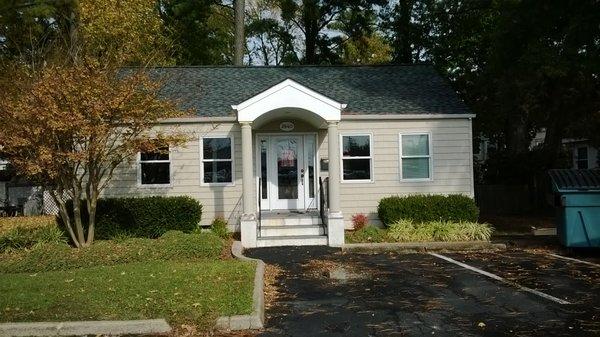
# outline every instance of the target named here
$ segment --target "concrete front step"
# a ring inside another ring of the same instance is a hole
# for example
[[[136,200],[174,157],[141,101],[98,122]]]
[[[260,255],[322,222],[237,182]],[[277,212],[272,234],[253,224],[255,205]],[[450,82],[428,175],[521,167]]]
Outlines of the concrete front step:
[[[257,243],[257,247],[265,247],[288,246],[307,246],[326,245],[328,244],[328,240],[327,236],[321,235],[303,235],[299,236],[287,236],[265,237],[258,238]]]
[[[285,225],[275,226],[261,226],[260,233],[262,237],[271,237],[294,236],[313,236],[326,235],[325,230],[322,225]]]
[[[305,216],[303,217],[291,217],[287,218],[283,217],[279,218],[280,217],[266,217],[261,219],[261,227],[278,226],[284,226],[319,225],[322,223],[320,217],[316,216]]]

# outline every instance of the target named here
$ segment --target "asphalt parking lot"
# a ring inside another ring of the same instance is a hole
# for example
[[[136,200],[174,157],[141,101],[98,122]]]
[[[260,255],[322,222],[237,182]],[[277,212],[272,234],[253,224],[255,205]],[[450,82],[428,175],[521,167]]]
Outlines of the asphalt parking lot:
[[[278,247],[249,250],[246,255],[264,260],[268,265],[268,273],[266,327],[258,336],[503,336],[600,336],[600,266],[593,254],[583,259],[586,263],[554,257],[544,251],[513,249],[500,252],[465,253],[443,253],[439,256],[423,253],[404,254],[396,253],[363,254],[343,253],[336,249],[321,247]]]

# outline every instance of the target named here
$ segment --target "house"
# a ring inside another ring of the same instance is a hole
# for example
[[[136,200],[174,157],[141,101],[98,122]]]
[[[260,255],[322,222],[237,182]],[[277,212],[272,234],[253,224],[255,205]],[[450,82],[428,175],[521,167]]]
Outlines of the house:
[[[227,219],[233,230],[240,230],[244,247],[283,245],[321,245],[339,246],[343,244],[345,228],[350,228],[352,214],[363,213],[377,224],[377,204],[385,196],[425,193],[473,195],[472,115],[447,82],[429,65],[397,65],[388,66],[197,67],[152,68],[151,72],[166,79],[163,94],[178,101],[182,108],[194,108],[196,116],[166,120],[161,123],[160,128],[177,128],[192,135],[193,140],[183,147],[169,149],[168,153],[139,153],[137,160],[119,167],[104,195],[110,197],[150,195],[190,195],[203,203],[203,225],[209,224],[217,215]]]
[[[600,167],[600,158],[598,148],[593,146],[589,140],[584,138],[563,138],[561,141],[563,148],[566,150],[570,157],[571,163],[570,168],[575,169],[591,169]],[[480,162],[485,162],[489,157],[489,150],[497,147],[489,141],[486,137],[480,137],[479,150],[474,155],[476,160]],[[536,132],[530,143],[529,149],[533,150],[543,145],[545,140],[546,133],[546,129],[544,128]]]
[[[571,155],[572,160],[572,164],[571,168],[576,169],[589,169],[598,168],[600,164],[600,158],[598,148],[594,147],[589,140],[585,139],[574,139],[571,138],[567,139],[563,139],[562,142],[563,145]]]
[[[42,213],[41,188],[34,185],[22,178],[14,174],[14,172],[10,167],[8,161],[0,159],[0,215],[5,213],[19,215],[38,215]]]

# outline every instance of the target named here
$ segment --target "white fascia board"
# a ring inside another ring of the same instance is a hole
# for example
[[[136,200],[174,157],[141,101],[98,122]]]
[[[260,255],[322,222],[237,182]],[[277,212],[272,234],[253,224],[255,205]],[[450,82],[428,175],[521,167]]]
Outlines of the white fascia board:
[[[477,116],[474,114],[370,114],[372,115],[364,114],[358,114],[356,115],[342,115],[342,120],[397,120],[420,119],[471,119]]]
[[[325,120],[330,121],[339,121],[341,117],[341,110],[345,108],[346,104],[339,103],[290,79],[286,80],[247,100],[237,105],[232,105],[233,110],[237,110],[239,122],[251,122],[265,113],[278,109],[287,108],[296,108],[310,111],[318,115]]]

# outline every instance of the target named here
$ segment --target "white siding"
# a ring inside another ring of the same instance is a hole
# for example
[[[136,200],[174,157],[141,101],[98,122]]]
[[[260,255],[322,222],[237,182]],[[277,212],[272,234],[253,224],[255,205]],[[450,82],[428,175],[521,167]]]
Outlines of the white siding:
[[[339,123],[340,134],[362,132],[373,134],[373,182],[362,183],[342,182],[341,187],[341,203],[347,226],[355,213],[366,213],[373,222],[377,223],[377,204],[381,198],[392,195],[402,195],[423,193],[462,194],[473,196],[471,121],[467,119],[447,119],[429,120],[346,120]],[[172,177],[170,186],[157,188],[139,186],[137,182],[137,164],[135,160],[120,167],[115,173],[114,179],[103,195],[112,197],[163,195],[169,196],[186,195],[199,199],[203,206],[202,224],[208,224],[217,216],[224,216],[230,224],[237,226],[241,210],[242,183],[241,154],[241,135],[238,123],[202,123],[182,125],[179,129],[189,134],[193,139],[183,147],[172,149],[171,156],[171,165]],[[234,136],[235,181],[233,186],[201,186],[199,137],[202,135],[223,135]],[[432,137],[433,180],[420,182],[400,181],[399,170],[399,133],[418,131],[429,132]],[[328,158],[327,139],[327,130],[319,130],[318,150],[319,158]],[[262,127],[252,132],[277,132],[275,124]],[[299,122],[297,132],[318,131]],[[327,172],[320,172],[321,176],[328,176]]]
[[[242,180],[241,159],[241,133],[238,123],[200,123],[180,126],[179,131],[189,134],[191,139],[185,146],[171,149],[171,185],[167,187],[148,187],[138,185],[138,179],[137,163],[135,159],[123,165],[115,172],[113,180],[103,196],[114,197],[150,196],[154,195],[171,196],[186,195],[198,199],[203,206],[202,224],[209,224],[217,216],[224,216],[231,225],[237,226],[238,220],[241,213]],[[204,135],[225,135],[234,137],[234,186],[201,186],[199,137]]]
[[[474,197],[472,161],[471,121],[467,119],[441,119],[437,120],[396,120],[374,121],[344,121],[340,123],[340,134],[365,132],[373,134],[373,182],[367,183],[363,182],[357,183],[346,181],[341,184],[341,205],[347,227],[351,225],[351,216],[358,213],[364,213],[370,218],[372,222],[379,223],[377,216],[377,205],[381,198],[392,195],[403,195],[427,193],[436,194],[463,194]],[[431,151],[433,163],[432,181],[400,181],[399,133],[423,132],[430,133],[432,138],[432,146]]]

